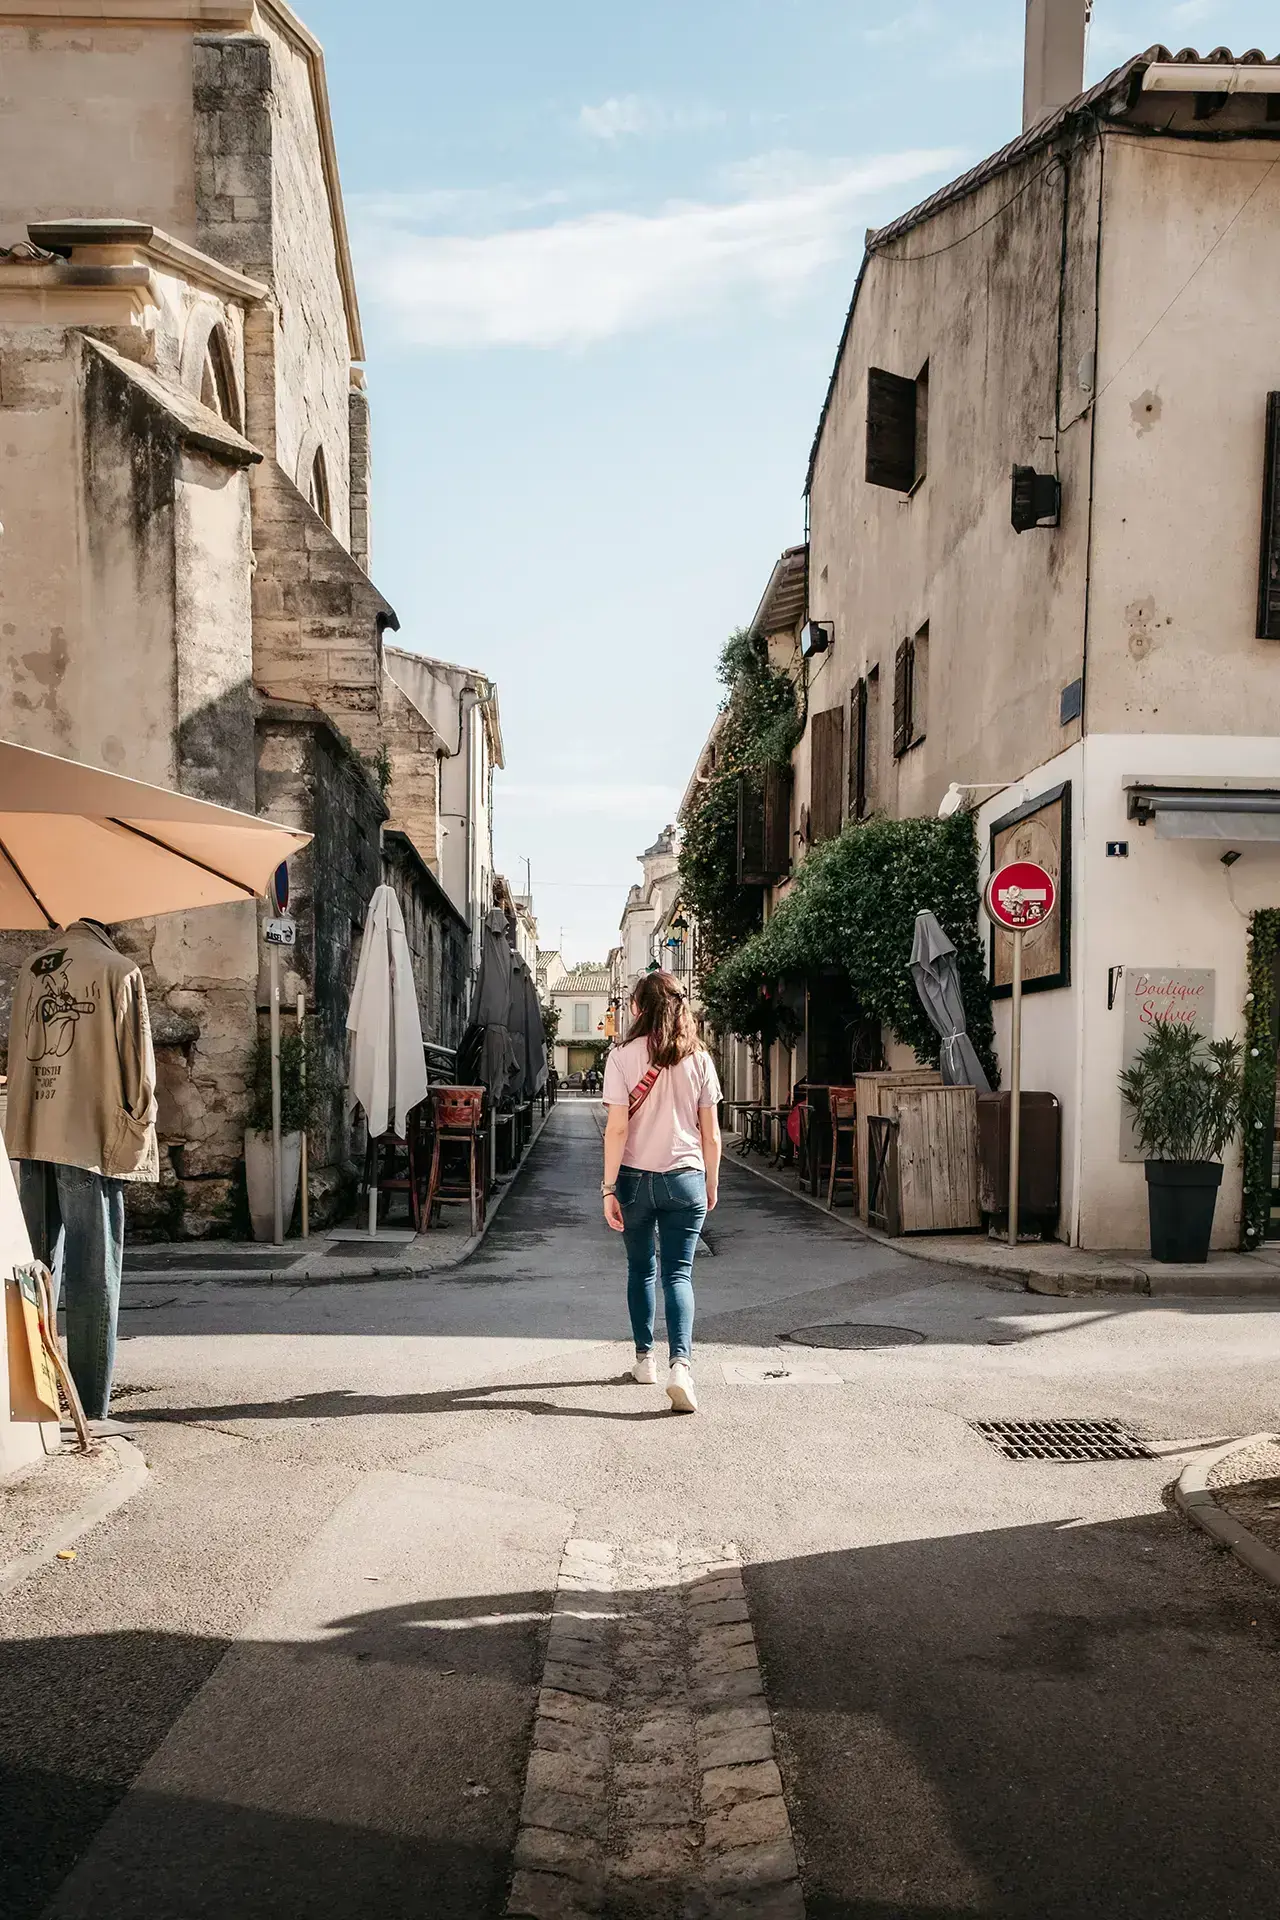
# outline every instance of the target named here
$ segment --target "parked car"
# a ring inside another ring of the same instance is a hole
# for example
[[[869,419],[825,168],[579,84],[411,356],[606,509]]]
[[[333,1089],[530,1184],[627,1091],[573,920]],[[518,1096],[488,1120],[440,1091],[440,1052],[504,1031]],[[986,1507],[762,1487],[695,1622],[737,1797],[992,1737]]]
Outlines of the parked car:
[[[568,1091],[582,1091],[584,1077],[581,1072],[573,1072],[566,1075],[563,1084],[564,1089]]]

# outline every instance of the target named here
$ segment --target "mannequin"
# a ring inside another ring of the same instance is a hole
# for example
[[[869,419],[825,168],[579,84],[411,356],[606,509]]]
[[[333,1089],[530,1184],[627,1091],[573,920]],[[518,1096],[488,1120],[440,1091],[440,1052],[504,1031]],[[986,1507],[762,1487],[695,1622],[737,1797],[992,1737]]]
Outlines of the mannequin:
[[[137,964],[117,950],[105,925],[79,919],[23,964],[15,983],[9,1033],[6,1148],[20,1163],[20,1194],[34,1250],[52,1269],[54,1308],[65,1283],[68,1364],[90,1421],[108,1419],[123,1259],[125,1182],[154,1183],[159,1179],[154,1054],[143,978]]]

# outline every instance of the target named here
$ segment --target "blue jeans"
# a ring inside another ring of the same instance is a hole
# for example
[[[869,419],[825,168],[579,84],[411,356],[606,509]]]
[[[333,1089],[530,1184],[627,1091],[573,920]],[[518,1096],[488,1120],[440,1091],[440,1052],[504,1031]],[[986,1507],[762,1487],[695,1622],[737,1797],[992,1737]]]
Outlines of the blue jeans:
[[[88,1419],[107,1418],[114,1367],[124,1239],[123,1182],[75,1167],[32,1161],[20,1162],[20,1197],[35,1256],[49,1266],[52,1277],[52,1302],[55,1319],[64,1283],[68,1366]]]
[[[663,1174],[623,1167],[617,1177],[617,1195],[624,1218],[624,1239],[628,1263],[628,1306],[637,1352],[646,1353],[653,1348],[658,1270],[655,1247],[657,1241],[670,1359],[690,1359],[694,1313],[692,1269],[697,1240],[707,1212],[705,1175],[700,1168],[682,1169]]]

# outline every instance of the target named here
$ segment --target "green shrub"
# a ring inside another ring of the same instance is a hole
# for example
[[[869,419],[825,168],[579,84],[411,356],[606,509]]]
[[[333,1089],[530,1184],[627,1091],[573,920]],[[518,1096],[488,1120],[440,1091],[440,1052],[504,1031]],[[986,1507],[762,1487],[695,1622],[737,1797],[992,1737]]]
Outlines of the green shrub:
[[[1240,1128],[1242,1105],[1242,1046],[1238,1039],[1207,1040],[1193,1027],[1162,1020],[1151,1031],[1136,1061],[1119,1076],[1122,1099],[1132,1118],[1138,1143],[1148,1159],[1182,1162],[1216,1161]]]
[[[916,991],[909,964],[917,912],[930,909],[954,943],[970,1038],[994,1086],[998,1081],[985,951],[978,923],[978,843],[972,814],[963,811],[948,819],[875,819],[851,826],[810,853],[767,925],[717,964],[701,986],[710,1019],[720,1030],[768,1041],[793,1038],[777,990],[784,979],[810,978],[825,968],[844,969],[864,1016],[877,1021],[929,1063],[938,1060],[939,1040]]]

